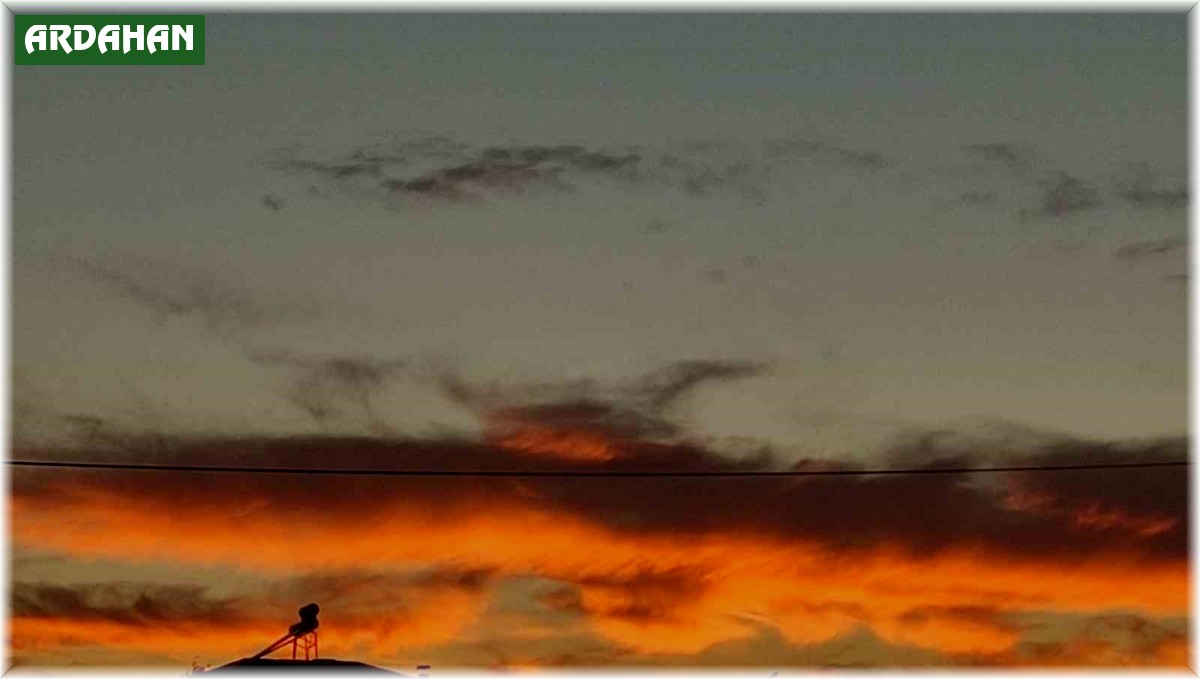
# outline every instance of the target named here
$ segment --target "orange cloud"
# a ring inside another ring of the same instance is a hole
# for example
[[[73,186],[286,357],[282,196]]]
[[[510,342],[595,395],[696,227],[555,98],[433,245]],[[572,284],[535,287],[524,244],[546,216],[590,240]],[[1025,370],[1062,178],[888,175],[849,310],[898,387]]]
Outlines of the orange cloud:
[[[1108,508],[1097,502],[1091,502],[1072,511],[1071,516],[1072,521],[1076,526],[1101,530],[1116,528],[1133,532],[1142,537],[1152,537],[1166,532],[1178,525],[1179,521],[1173,517],[1163,516],[1142,516],[1132,515],[1118,508]]]
[[[1178,518],[1159,513],[1137,513],[1096,500],[1091,500],[1063,503],[1051,493],[1017,489],[1005,497],[1002,504],[1007,509],[1065,521],[1078,528],[1096,531],[1114,530],[1131,533],[1143,538],[1149,538],[1166,533],[1181,524]]]
[[[534,577],[555,582],[557,590],[539,600],[546,615],[569,613],[573,630],[584,630],[622,651],[645,657],[697,654],[718,644],[746,639],[770,627],[793,645],[817,645],[864,627],[888,644],[936,651],[951,657],[1013,659],[1023,631],[1011,621],[1024,612],[1094,615],[1119,610],[1149,617],[1179,616],[1187,610],[1186,482],[1172,470],[1143,470],[1117,475],[1017,475],[982,484],[960,475],[725,479],[584,478],[558,479],[407,478],[82,472],[18,470],[14,475],[11,525],[16,546],[78,558],[230,566],[283,579],[362,570],[486,573],[497,579]],[[491,437],[488,441],[303,438],[180,441],[172,453],[193,463],[228,464],[251,457],[263,465],[464,469],[539,469],[759,469],[770,459],[732,461],[697,445],[653,439],[670,431],[660,417],[667,406],[702,380],[745,372],[741,367],[699,365],[638,388],[645,403],[634,411],[584,398],[526,407],[484,409]],[[480,617],[481,594],[431,581],[398,592],[352,580],[375,606],[333,596],[320,601],[342,617],[335,637],[364,646],[373,657],[388,657],[397,645],[456,642]],[[1162,455],[1161,446],[1127,449],[1076,442],[1029,453],[1029,459],[1043,463]],[[437,595],[441,617],[413,628],[391,607]],[[13,628],[41,639],[48,631],[22,614]],[[328,583],[311,580],[290,597],[307,600]],[[969,465],[970,457],[932,452]],[[113,621],[104,611],[88,620]]]
[[[194,477],[192,488],[165,487],[147,475],[130,484],[96,473],[68,477],[14,495],[12,528],[17,545],[84,558],[223,564],[280,575],[362,567],[479,569],[504,576],[540,576],[575,589],[577,609],[596,635],[641,654],[695,653],[720,642],[751,636],[761,624],[775,625],[793,644],[819,643],[863,624],[885,640],[949,653],[997,652],[1015,644],[1018,634],[997,619],[962,613],[976,609],[1000,613],[1033,611],[1096,612],[1119,609],[1154,615],[1184,615],[1188,606],[1188,573],[1185,559],[1149,558],[1129,550],[1102,550],[1088,556],[1019,555],[971,544],[920,554],[901,540],[840,549],[802,536],[721,527],[684,533],[670,530],[622,530],[619,519],[604,521],[544,503],[538,485],[500,482],[513,492],[499,493],[485,482],[459,486],[390,479],[246,480]],[[330,638],[366,641],[377,655],[401,638],[418,644],[453,638],[476,612],[466,600],[451,602],[443,625],[410,629],[387,617],[355,620]],[[13,633],[43,639],[48,629],[18,618]],[[156,632],[154,647],[176,643],[175,632]],[[101,631],[111,644],[132,643],[127,636]],[[312,503],[318,488],[329,504]]]
[[[602,435],[576,429],[562,429],[544,426],[524,426],[507,432],[494,434],[491,441],[502,448],[532,455],[548,455],[579,462],[598,461],[610,461],[620,456],[621,452],[619,446]]]
[[[350,571],[323,578],[300,577],[249,595],[212,599],[202,588],[137,586],[127,583],[67,586],[17,584],[14,589],[14,614],[11,621],[12,649],[27,655],[50,649],[94,646],[152,654],[185,661],[200,653],[208,660],[229,660],[258,652],[285,632],[296,602],[313,595],[327,602],[319,634],[324,656],[350,655],[353,649],[369,647],[377,657],[454,640],[481,615],[491,596],[479,583],[437,575],[416,577],[372,576]],[[289,646],[271,657],[289,657]]]

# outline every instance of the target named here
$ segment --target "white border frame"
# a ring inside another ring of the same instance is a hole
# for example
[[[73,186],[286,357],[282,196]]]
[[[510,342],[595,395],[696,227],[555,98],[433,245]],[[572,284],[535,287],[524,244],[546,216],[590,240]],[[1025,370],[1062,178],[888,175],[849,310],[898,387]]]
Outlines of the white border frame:
[[[215,13],[240,12],[271,13],[298,12],[532,12],[654,11],[726,13],[761,12],[814,12],[819,11],[903,13],[916,12],[972,13],[1009,11],[1179,13],[1188,14],[1189,88],[1189,226],[1192,243],[1196,243],[1195,202],[1200,186],[1196,165],[1200,147],[1194,132],[1200,119],[1192,80],[1200,66],[1200,51],[1194,39],[1200,26],[1200,11],[1192,0],[1105,2],[1093,0],[1011,0],[999,3],[934,0],[918,3],[881,0],[805,1],[751,0],[734,5],[730,0],[519,0],[432,0],[406,2],[399,0],[240,0],[125,0],[118,2],[99,0],[6,0],[0,23],[0,54],[13,55],[14,14],[22,13]],[[6,408],[0,416],[0,432],[6,444],[5,458],[11,457],[11,326],[10,250],[12,218],[12,59],[6,58],[0,73],[0,96],[4,103],[5,123],[0,130],[0,144],[4,147],[0,209],[5,224],[5,238],[0,241],[0,292],[10,305],[0,320],[0,349],[9,372],[0,389]],[[181,677],[180,671],[128,669],[74,671],[61,668],[12,668],[9,655],[10,565],[11,561],[9,524],[11,491],[8,465],[0,465],[0,485],[4,490],[4,511],[0,516],[4,542],[0,550],[0,605],[5,609],[0,617],[0,675],[59,677],[111,677],[116,676]],[[694,668],[657,671],[624,670],[611,672],[538,670],[542,676],[626,679],[636,676],[702,676],[735,679],[863,674],[839,670],[729,670]],[[970,676],[985,672],[993,677],[1086,676],[1117,674],[1124,676],[1189,676],[1188,670],[1147,670],[1125,671],[1100,668],[1050,672],[983,669],[977,671],[899,670],[868,672],[871,676],[895,678],[934,675],[941,677]],[[1200,253],[1192,246],[1189,257],[1189,441],[1196,427],[1199,408],[1196,397],[1198,370],[1195,362],[1200,315],[1191,277],[1200,264]],[[1197,581],[1196,546],[1200,537],[1194,492],[1200,482],[1200,467],[1190,465],[1190,564],[1192,589]],[[1198,677],[1195,647],[1198,631],[1192,596],[1189,601],[1189,673]],[[439,672],[433,667],[434,679],[468,679],[495,676],[499,673],[477,672]],[[312,676],[312,671],[274,673],[270,676]],[[343,673],[331,671],[317,673],[336,676]]]

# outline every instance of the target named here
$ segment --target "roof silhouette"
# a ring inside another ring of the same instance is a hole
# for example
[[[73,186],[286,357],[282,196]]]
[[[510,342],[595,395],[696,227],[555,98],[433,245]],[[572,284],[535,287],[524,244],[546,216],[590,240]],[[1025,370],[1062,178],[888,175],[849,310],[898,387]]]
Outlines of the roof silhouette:
[[[255,655],[237,660],[203,672],[244,672],[313,670],[320,671],[332,670],[390,674],[401,676],[408,676],[400,673],[355,661],[344,661],[320,657],[317,653],[317,636],[316,631],[320,624],[317,618],[320,608],[316,603],[309,603],[298,610],[300,621],[291,625],[287,633]],[[292,659],[272,659],[264,657],[285,647],[290,642],[292,646]],[[297,658],[297,650],[303,641],[303,659]],[[309,657],[309,650],[313,650],[313,657]]]
[[[207,671],[209,672],[250,672],[273,671],[277,670],[290,672],[300,670],[327,671],[331,670],[389,674],[403,676],[407,675],[356,661],[345,661],[324,658],[305,661],[304,660],[255,658],[244,658]]]

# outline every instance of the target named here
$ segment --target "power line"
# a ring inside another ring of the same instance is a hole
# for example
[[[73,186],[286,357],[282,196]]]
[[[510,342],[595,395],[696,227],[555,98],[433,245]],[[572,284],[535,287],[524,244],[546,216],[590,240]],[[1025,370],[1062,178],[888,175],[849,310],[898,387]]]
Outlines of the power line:
[[[502,470],[408,469],[357,469],[223,466],[202,466],[171,464],[136,464],[93,462],[11,460],[6,462],[9,466],[62,469],[213,473],[309,475],[436,477],[564,478],[667,477],[794,477],[995,473],[1022,472],[1060,472],[1175,467],[1190,465],[1190,460],[1154,461],[1065,465],[1019,465],[965,468],[955,467],[938,467],[859,469],[725,470],[689,470],[681,471],[659,470]]]

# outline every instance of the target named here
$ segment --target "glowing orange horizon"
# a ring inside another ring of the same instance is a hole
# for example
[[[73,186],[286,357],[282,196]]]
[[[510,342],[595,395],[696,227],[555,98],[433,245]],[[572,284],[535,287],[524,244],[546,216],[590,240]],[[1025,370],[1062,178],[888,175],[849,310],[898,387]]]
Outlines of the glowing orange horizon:
[[[810,540],[744,531],[712,530],[695,534],[622,530],[537,504],[535,496],[457,500],[453,506],[433,507],[425,500],[403,493],[377,495],[369,522],[352,513],[306,514],[304,532],[294,531],[287,514],[262,498],[229,493],[200,494],[163,512],[164,495],[117,492],[97,482],[60,483],[55,492],[14,496],[12,527],[16,545],[78,558],[227,566],[276,576],[350,569],[437,567],[485,570],[501,578],[537,576],[574,591],[574,609],[594,635],[649,658],[659,654],[695,654],[718,643],[751,637],[763,624],[774,627],[790,642],[803,645],[824,642],[864,625],[883,641],[950,654],[1000,654],[1012,651],[1020,634],[996,620],[964,618],[954,612],[970,606],[1004,613],[1099,613],[1121,609],[1156,617],[1188,614],[1188,567],[1185,559],[1148,559],[1136,553],[1107,553],[1086,558],[1024,557],[966,545],[921,556],[900,542],[840,551]],[[467,597],[436,632],[410,638],[417,645],[453,638],[467,629],[483,602]],[[362,628],[338,631],[339,638],[356,638],[378,656],[396,650],[389,636],[373,633],[363,617]],[[13,640],[50,639],[52,622],[14,619]],[[371,624],[385,627],[403,624],[380,615]],[[113,631],[106,643],[121,648],[125,638]]]

